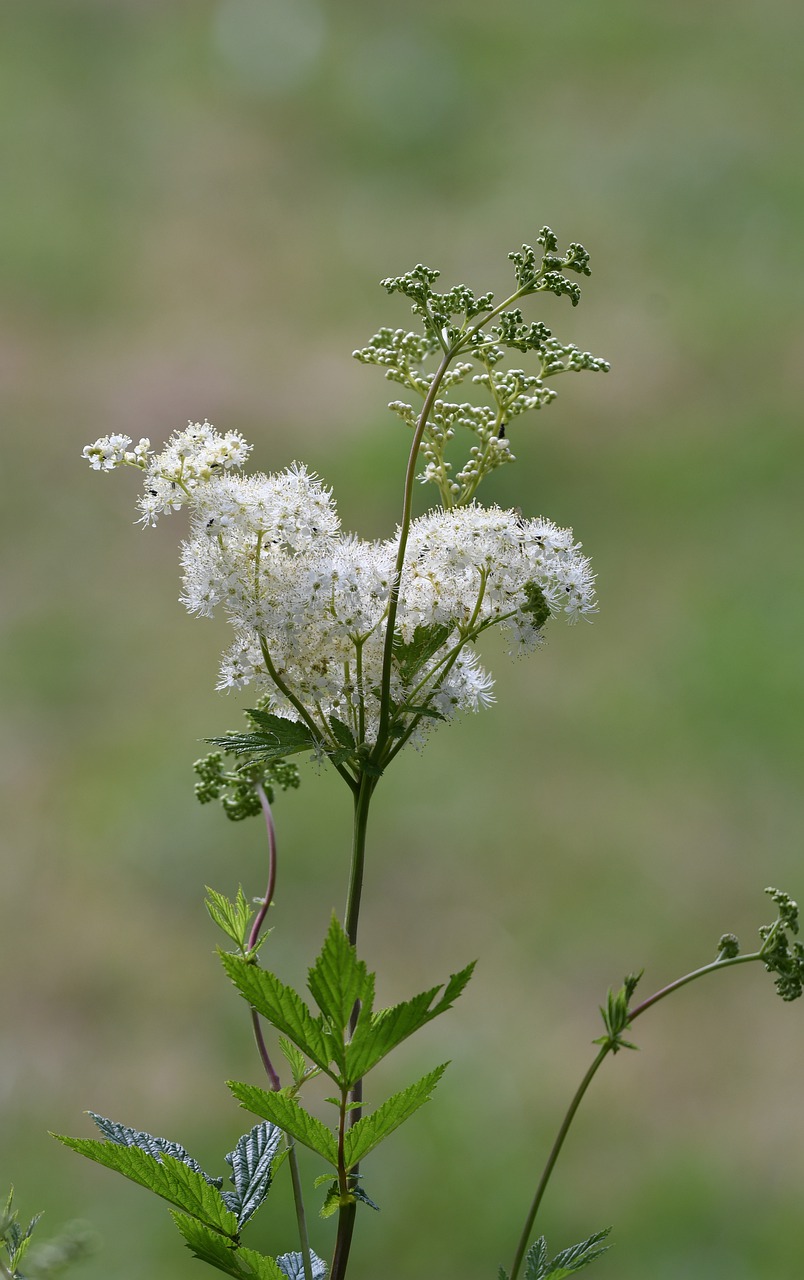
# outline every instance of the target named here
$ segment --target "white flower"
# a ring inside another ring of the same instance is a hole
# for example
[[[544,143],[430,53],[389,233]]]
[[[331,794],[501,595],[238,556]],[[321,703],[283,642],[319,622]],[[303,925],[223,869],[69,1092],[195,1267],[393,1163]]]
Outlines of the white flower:
[[[128,452],[126,447],[133,442],[128,435],[115,434],[97,439],[94,444],[85,446],[81,455],[89,461],[92,469],[110,471],[125,463],[138,466],[144,466],[150,443],[148,439],[142,438],[132,452]]]
[[[132,452],[128,436],[108,436],[83,450],[94,469],[110,470],[124,461],[145,470],[145,491],[139,502],[141,523],[153,525],[161,514],[188,506],[192,529],[181,550],[183,577],[182,602],[189,612],[208,617],[221,607],[234,628],[234,642],[222,656],[218,688],[253,687],[255,700],[278,715],[298,720],[301,706],[327,739],[332,716],[349,726],[356,740],[375,741],[380,721],[379,692],[383,684],[387,613],[399,541],[367,542],[342,532],[331,490],[300,464],[273,475],[237,473],[251,449],[236,431],[220,436],[206,420],[173,435],[158,455],[143,438]],[[571,533],[543,519],[525,520],[516,512],[472,505],[427,513],[411,523],[398,602],[390,685],[391,717],[397,739],[420,741],[439,720],[488,707],[494,701],[492,677],[480,666],[473,646],[492,624],[506,628],[518,653],[536,647],[548,618],[563,613],[571,622],[594,609],[593,576]]]

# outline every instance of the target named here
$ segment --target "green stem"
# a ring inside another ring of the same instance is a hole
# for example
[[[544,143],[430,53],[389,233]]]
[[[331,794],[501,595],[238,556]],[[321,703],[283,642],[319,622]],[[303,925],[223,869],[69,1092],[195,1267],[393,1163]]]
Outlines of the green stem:
[[[313,1280],[312,1263],[306,1220],[300,1174],[295,1142],[292,1138],[288,1136],[288,1157],[291,1176],[298,1232],[300,1240],[304,1275],[304,1280]]]
[[[573,1120],[583,1098],[596,1073],[610,1051],[612,1045],[608,1042],[600,1050],[582,1080],[572,1100],[563,1120],[543,1170],[519,1240],[509,1280],[517,1280],[524,1257],[529,1245],[535,1220],[551,1175]]]
[[[618,1047],[616,1038],[610,1038],[603,1044],[583,1078],[567,1110],[539,1180],[517,1247],[509,1280],[517,1280],[533,1231],[536,1218],[553,1170],[577,1111],[595,1075],[609,1053]],[[718,959],[672,982],[629,1011],[628,1026],[638,1017],[670,994],[693,981],[715,971],[763,959],[764,948],[758,952]]]
[[[407,465],[403,499],[403,509],[394,575],[389,595],[386,619],[386,630],[380,693],[380,719],[376,745],[377,759],[384,749],[390,711],[390,691],[394,634],[407,543],[411,522],[413,489],[418,455],[427,422],[444,376],[456,353],[452,347],[445,351],[431,383],[417,423]]]
[[[355,793],[352,860],[344,923],[344,928],[351,944],[356,946],[365,862],[366,833],[371,799],[378,779],[362,773]],[[349,1192],[350,1176],[346,1174],[343,1150],[346,1122],[346,1097],[342,1101],[339,1129],[339,1163],[338,1172],[339,1190],[343,1201],[340,1206],[336,1242],[330,1273],[330,1280],[345,1280],[355,1220],[356,1202],[352,1200],[346,1201]],[[359,1103],[362,1099],[362,1080],[356,1082],[351,1092],[352,1100]],[[354,1124],[361,1114],[360,1107],[352,1108],[349,1114],[349,1123]],[[352,1014],[351,1025],[353,1030],[359,1010],[358,1004]],[[357,1167],[352,1172],[357,1173]]]
[[[370,803],[378,779],[362,773],[354,793],[354,815],[352,856],[350,876],[344,922],[344,928],[351,944],[356,945],[364,872],[366,837]]]
[[[249,951],[256,947],[263,924],[273,900],[277,871],[277,846],[276,833],[271,806],[263,784],[257,783],[256,788],[266,825],[269,849],[269,869],[268,882],[263,900],[251,928],[247,943]],[[294,1203],[299,1234],[305,1280],[313,1280],[312,1265],[297,1153],[293,1138],[286,1134]],[[258,1011],[252,1007],[251,1011],[254,1034],[260,1056],[273,1091],[279,1092],[282,1082],[271,1061],[263,1034]]]
[[[716,960],[672,982],[629,1011],[629,1025],[638,1017],[661,1000],[692,981],[715,971],[758,960],[763,958],[764,948],[759,951]]]

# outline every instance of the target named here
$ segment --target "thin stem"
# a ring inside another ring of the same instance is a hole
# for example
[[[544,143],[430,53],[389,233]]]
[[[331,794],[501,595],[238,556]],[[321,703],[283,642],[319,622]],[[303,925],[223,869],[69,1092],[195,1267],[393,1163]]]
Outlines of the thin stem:
[[[394,633],[407,542],[411,523],[412,497],[418,455],[428,419],[445,374],[451,363],[467,346],[478,331],[521,297],[537,291],[535,284],[521,287],[463,331],[453,344],[447,345],[442,334],[439,339],[443,350],[443,355],[428,389],[416,426],[407,464],[403,500],[403,509],[395,570],[388,601],[385,642],[380,693],[380,719],[374,759],[379,760],[385,746],[390,710],[390,690]],[[539,279],[543,273],[539,272],[535,279]]]
[[[275,684],[295,708],[304,722],[313,734],[314,738],[318,740],[325,735],[325,731],[316,723],[302,703],[279,674],[269,652],[264,637],[260,636],[259,641],[262,654],[268,673]],[[340,764],[333,765],[353,792],[357,791],[357,783],[350,773]]]
[[[582,1080],[565,1115],[541,1175],[519,1240],[510,1275],[510,1280],[517,1280],[533,1232],[535,1220],[552,1173],[565,1140],[581,1102],[598,1070],[609,1053],[618,1046],[616,1039],[611,1038],[603,1044]],[[715,961],[689,973],[662,988],[629,1012],[627,1026],[658,1002],[682,987],[699,978],[719,970],[763,959],[764,947],[759,951],[742,955],[726,957],[719,956]]]
[[[304,1276],[304,1280],[313,1280],[312,1261],[308,1235],[298,1160],[295,1142],[290,1136],[286,1135],[288,1143],[288,1157],[292,1183],[294,1204],[301,1248]]]
[[[599,1068],[611,1049],[611,1044],[606,1044],[600,1050],[582,1080],[571,1102],[554,1142],[541,1176],[523,1228],[519,1240],[509,1280],[517,1280],[522,1263],[530,1241],[535,1220],[551,1175],[575,1115],[586,1092]]]
[[[256,945],[275,892],[277,869],[277,850],[276,831],[271,806],[262,783],[256,782],[255,788],[265,818],[269,850],[269,870],[266,891],[249,933],[247,947],[251,951]],[[286,1134],[294,1203],[299,1234],[305,1280],[313,1280],[312,1264],[296,1147],[293,1138]],[[273,1091],[278,1092],[281,1088],[281,1080],[271,1060],[264,1037],[258,1011],[252,1007],[251,1012],[253,1031],[259,1054]]]
[[[417,423],[407,465],[403,499],[403,508],[396,563],[388,603],[380,698],[380,721],[377,739],[377,751],[382,752],[387,731],[390,708],[390,691],[393,641],[405,555],[411,520],[412,498],[417,459],[427,422],[444,376],[456,353],[452,347],[445,351],[431,383]]]
[[[709,964],[698,969],[669,984],[629,1011],[629,1025],[638,1017],[661,1000],[687,984],[711,972],[762,959],[763,950],[752,953],[742,954],[735,957],[719,958]]]
[[[249,950],[256,946],[261,930],[274,896],[276,882],[277,864],[277,852],[276,831],[271,806],[262,783],[258,781],[255,787],[265,820],[269,847],[269,873],[266,891],[259,910],[252,925],[247,944]]]

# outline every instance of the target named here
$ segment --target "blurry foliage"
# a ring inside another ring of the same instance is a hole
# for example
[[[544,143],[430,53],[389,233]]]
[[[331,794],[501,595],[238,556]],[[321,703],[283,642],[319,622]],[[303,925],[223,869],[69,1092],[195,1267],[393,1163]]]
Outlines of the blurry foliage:
[[[749,928],[757,884],[781,882],[801,898],[801,637],[804,615],[800,521],[802,338],[800,87],[804,77],[804,15],[795,0],[670,5],[406,0],[393,6],[196,0],[6,0],[0,9],[0,381],[9,452],[0,503],[3,556],[4,871],[0,939],[15,978],[2,991],[0,1157],[26,1203],[34,1193],[51,1218],[89,1217],[106,1240],[85,1276],[194,1275],[151,1207],[50,1149],[46,1127],[71,1131],[88,1102],[150,1129],[177,1132],[203,1156],[236,1135],[238,1116],[219,1109],[219,1078],[252,1070],[248,1027],[224,986],[215,1008],[202,995],[216,973],[202,884],[259,892],[264,876],[259,838],[194,805],[191,767],[200,739],[231,717],[212,690],[220,634],[179,611],[174,537],[134,538],[120,498],[82,470],[81,445],[108,430],[162,439],[192,416],[245,432],[268,470],[302,457],[336,487],[344,522],[385,537],[397,518],[405,441],[376,381],[349,358],[367,331],[405,323],[406,309],[376,284],[420,259],[499,290],[498,262],[546,221],[589,244],[596,277],[566,337],[612,358],[611,376],[578,383],[516,442],[519,466],[490,479],[489,496],[574,526],[599,571],[600,617],[500,677],[497,709],[456,728],[400,767],[378,806],[366,907],[365,954],[399,994],[466,952],[484,960],[446,1041],[422,1049],[454,1058],[453,1078],[428,1117],[429,1151],[400,1144],[376,1196],[397,1208],[360,1242],[363,1273],[374,1275],[380,1247],[406,1280],[438,1256],[442,1280],[492,1273],[565,1100],[568,1062],[586,1063],[599,989],[631,966],[659,985],[728,919]],[[657,1017],[639,1055],[619,1055],[584,1121],[600,1162],[566,1162],[546,1209],[549,1240],[576,1239],[577,1214],[616,1224],[617,1250],[596,1264],[600,1276],[746,1280],[788,1275],[801,1243],[800,1022],[777,1011],[726,975],[715,1038],[708,991]],[[309,777],[302,795],[277,801],[282,849],[275,940],[301,974],[309,957],[281,926],[316,939],[340,896],[348,826],[330,779]],[[505,1184],[477,1195],[488,1154],[475,1151],[465,1126],[509,1014],[495,994],[504,986],[535,1012],[486,1107]],[[152,1254],[131,1255],[131,1218],[136,1212]],[[433,1194],[418,1173],[429,1160],[447,1172]],[[710,1049],[691,1064],[681,1046],[689,1033]],[[445,937],[430,926],[447,909]]]

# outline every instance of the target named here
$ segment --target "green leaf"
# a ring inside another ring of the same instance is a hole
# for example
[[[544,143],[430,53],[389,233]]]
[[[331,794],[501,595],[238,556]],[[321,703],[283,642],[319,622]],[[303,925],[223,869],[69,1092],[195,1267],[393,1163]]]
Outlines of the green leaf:
[[[228,1206],[237,1216],[238,1229],[242,1228],[245,1223],[257,1210],[266,1198],[271,1185],[273,1160],[276,1156],[282,1137],[282,1130],[269,1122],[263,1122],[241,1137],[233,1151],[224,1158],[233,1170],[230,1179],[234,1185],[234,1191],[223,1191],[223,1196]]]
[[[106,1139],[121,1146],[137,1147],[160,1160],[163,1154],[167,1154],[180,1161],[199,1174],[213,1187],[220,1189],[223,1180],[207,1174],[180,1144],[155,1136],[143,1131],[138,1131],[89,1111],[88,1113]]]
[[[338,1162],[337,1144],[333,1133],[324,1124],[301,1107],[299,1103],[284,1090],[268,1091],[243,1083],[229,1081],[228,1087],[241,1104],[255,1114],[269,1120],[291,1136],[320,1155],[336,1167]]]
[[[196,1258],[213,1266],[238,1280],[286,1280],[286,1275],[274,1260],[253,1250],[235,1246],[213,1231],[184,1214],[172,1211],[174,1221],[185,1242]]]
[[[310,730],[305,724],[256,709],[246,709],[246,714],[257,731],[253,733],[232,732],[224,736],[206,739],[210,744],[221,748],[229,754],[252,754],[261,759],[277,759],[306,750],[315,750],[317,743]]]
[[[451,624],[432,623],[420,625],[415,628],[412,640],[408,642],[400,641],[394,644],[393,655],[403,685],[410,685],[417,674],[445,643],[454,629]]]
[[[389,1009],[379,1010],[368,1018],[361,1015],[346,1054],[346,1074],[350,1084],[360,1078],[375,1066],[386,1054],[421,1027],[450,1008],[466,986],[473,972],[475,961],[456,974],[451,975],[440,999],[432,1003],[443,987],[439,985]]]
[[[114,1142],[70,1138],[60,1135],[52,1135],[63,1144],[94,1161],[119,1172],[132,1181],[149,1189],[214,1230],[233,1238],[237,1232],[237,1222],[235,1216],[226,1206],[219,1192],[208,1183],[203,1176],[166,1152],[157,1157],[135,1146],[122,1146]]]
[[[448,1065],[446,1062],[408,1088],[392,1096],[372,1113],[360,1119],[345,1135],[344,1159],[347,1170],[352,1167],[406,1120],[428,1100]]]
[[[249,926],[254,913],[253,909],[245,897],[242,886],[238,886],[237,896],[234,901],[206,885],[207,896],[205,906],[212,920],[235,944],[244,953],[247,949]],[[263,935],[262,941],[268,935]]]
[[[314,1017],[304,1001],[291,987],[285,985],[273,974],[237,956],[221,952],[220,957],[227,974],[246,1000],[274,1026],[300,1049],[318,1066],[335,1079],[329,1067],[332,1056],[332,1043],[320,1020]]]
[[[280,1255],[276,1260],[282,1274],[288,1280],[305,1280],[303,1257],[299,1251]],[[328,1265],[311,1250],[310,1257],[313,1280],[326,1280]]]
[[[334,1215],[340,1207],[341,1203],[339,1185],[337,1179],[329,1183],[324,1201],[319,1211],[319,1215],[322,1219],[326,1219]]]
[[[563,1280],[579,1271],[607,1251],[609,1246],[597,1247],[608,1236],[611,1229],[607,1228],[590,1236],[587,1240],[563,1250],[548,1262],[545,1237],[540,1237],[531,1248],[526,1258],[525,1280]]]
[[[290,1066],[295,1086],[301,1084],[308,1073],[307,1061],[302,1052],[287,1038],[280,1036],[279,1041],[280,1049]]]
[[[351,944],[337,918],[333,916],[321,953],[308,973],[308,987],[322,1013],[342,1043],[342,1034],[348,1024],[356,1003],[360,1001],[370,1004],[373,994],[373,977],[368,974],[365,963],[357,959],[355,947]]]
[[[354,751],[357,745],[351,728],[337,717],[331,716],[328,721],[333,734],[340,746],[348,752]]]
[[[380,1209],[378,1204],[371,1199],[361,1186],[355,1184],[351,1189],[351,1193],[355,1200],[366,1205],[373,1210],[379,1213]]]

